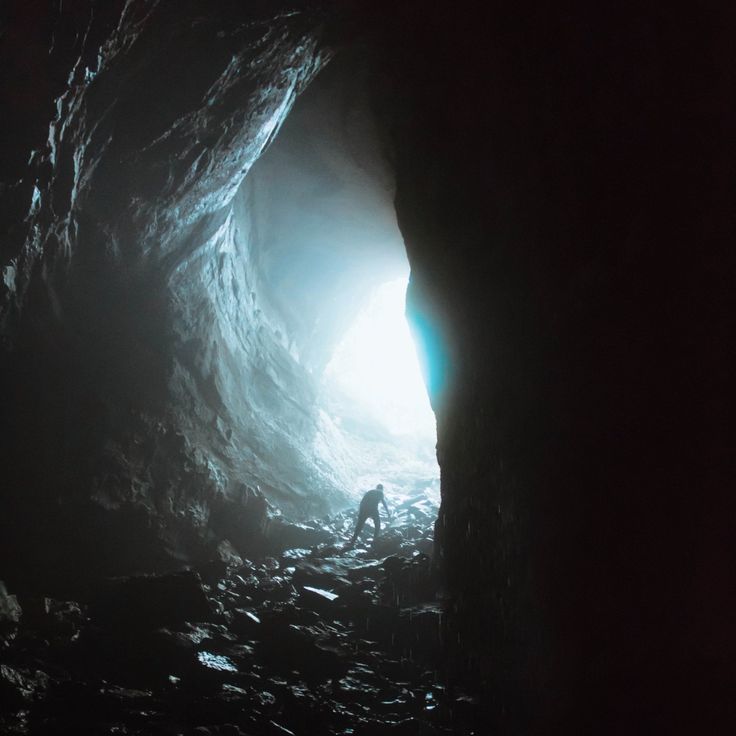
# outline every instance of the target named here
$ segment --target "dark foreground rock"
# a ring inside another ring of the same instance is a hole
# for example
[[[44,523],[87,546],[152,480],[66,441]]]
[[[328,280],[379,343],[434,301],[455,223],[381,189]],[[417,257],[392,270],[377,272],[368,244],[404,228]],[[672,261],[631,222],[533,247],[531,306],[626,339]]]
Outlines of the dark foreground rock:
[[[352,515],[347,513],[308,524],[282,526],[294,545],[276,555],[248,561],[221,549],[205,570],[110,579],[97,586],[80,602],[38,598],[18,601],[3,590],[3,616],[16,635],[8,639],[0,675],[1,732],[12,734],[193,734],[287,736],[326,734],[427,736],[473,732],[478,709],[471,696],[446,682],[442,662],[443,612],[434,581],[430,557],[422,551],[432,540],[431,524],[437,507],[421,495],[396,508],[392,522],[375,545],[369,529],[356,549],[344,550],[352,528]]]

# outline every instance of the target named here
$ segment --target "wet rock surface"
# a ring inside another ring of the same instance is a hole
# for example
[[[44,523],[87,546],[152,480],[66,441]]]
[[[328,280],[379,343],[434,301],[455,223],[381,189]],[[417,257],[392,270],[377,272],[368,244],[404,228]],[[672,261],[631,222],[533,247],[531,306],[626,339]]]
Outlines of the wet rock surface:
[[[365,529],[355,550],[346,550],[355,516],[349,511],[304,525],[308,539],[320,539],[314,546],[292,546],[276,555],[251,560],[223,554],[211,565],[177,573],[108,579],[78,594],[79,602],[10,594],[3,589],[3,657],[0,672],[1,732],[11,734],[58,734],[74,732],[109,734],[263,734],[269,736],[309,734],[426,734],[473,733],[476,707],[468,693],[448,684],[442,660],[443,601],[432,573],[431,551],[437,507],[433,498],[420,493],[394,506],[392,520],[374,545],[372,528]]]

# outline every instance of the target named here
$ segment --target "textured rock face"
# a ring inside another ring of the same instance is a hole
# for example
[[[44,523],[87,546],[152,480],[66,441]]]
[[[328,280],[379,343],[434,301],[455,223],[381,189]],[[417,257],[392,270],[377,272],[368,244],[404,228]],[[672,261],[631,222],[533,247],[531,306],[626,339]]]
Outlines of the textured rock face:
[[[246,206],[252,214],[253,228],[264,246],[250,255],[274,302],[273,311],[283,316],[284,341],[310,369],[318,373],[332,354],[331,348],[348,326],[374,286],[405,274],[408,269],[404,245],[397,224],[393,202],[395,190],[394,177],[384,151],[384,136],[373,113],[373,77],[377,63],[375,50],[362,44],[346,50],[342,50],[302,96],[282,127],[277,140],[257,163],[247,180]],[[326,311],[324,304],[332,304],[335,308]]]
[[[52,61],[36,71],[34,104],[16,111],[17,142],[31,141],[30,164],[4,149],[3,189],[8,237],[3,241],[2,324],[4,342],[2,385],[12,386],[3,415],[5,466],[12,467],[3,533],[7,551],[26,549],[20,564],[53,574],[54,558],[66,569],[154,567],[205,553],[224,533],[233,517],[250,519],[235,540],[246,550],[261,538],[269,507],[255,487],[292,514],[319,513],[340,499],[344,480],[311,450],[319,427],[310,364],[294,353],[309,352],[317,310],[287,333],[274,289],[260,264],[269,257],[268,223],[257,225],[252,182],[242,188],[244,177],[273,138],[297,96],[329,58],[320,41],[321,14],[314,10],[247,8],[236,2],[217,5],[131,2],[98,10],[84,3],[45,14],[38,44],[47,43]],[[52,99],[57,109],[44,140],[20,132],[25,117],[34,124]],[[10,20],[11,40],[31,24],[39,9],[18,7]],[[38,48],[24,51],[16,37],[16,67]]]
[[[2,327],[4,341],[3,382],[16,387],[2,419],[11,440],[3,450],[13,471],[6,523],[6,550],[25,548],[28,568],[47,571],[50,550],[62,546],[59,566],[105,570],[160,567],[211,554],[224,537],[246,553],[266,544],[274,506],[293,517],[312,517],[344,503],[354,480],[348,446],[319,409],[319,377],[337,341],[370,289],[407,269],[393,206],[393,177],[385,162],[366,96],[366,55],[359,50],[344,54],[303,96],[277,142],[264,156],[299,95],[333,55],[322,41],[326,16],[315,8],[248,8],[226,2],[214,10],[194,1],[181,6],[136,2],[83,13],[83,4],[46,13],[37,44],[50,48],[50,67],[38,69],[29,109],[15,110],[15,142],[30,146],[30,161],[4,148],[7,239],[3,242]],[[40,12],[31,7],[9,19],[17,69],[38,47],[23,51],[18,37]],[[56,109],[47,132],[36,124],[54,94]],[[9,98],[24,100],[15,84]],[[22,133],[24,117],[36,126]]]

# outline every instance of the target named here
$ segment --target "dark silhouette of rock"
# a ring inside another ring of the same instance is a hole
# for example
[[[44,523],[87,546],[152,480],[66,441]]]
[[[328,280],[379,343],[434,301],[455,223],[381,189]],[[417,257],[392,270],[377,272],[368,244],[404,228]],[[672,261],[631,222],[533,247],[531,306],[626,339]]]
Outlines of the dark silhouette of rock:
[[[448,700],[435,675],[427,680],[426,671],[440,669],[441,619],[427,559],[414,548],[406,557],[370,558],[371,551],[324,557],[317,551],[294,548],[277,555],[222,565],[206,586],[195,572],[115,578],[93,586],[88,605],[42,597],[30,598],[18,637],[7,642],[7,662],[0,676],[0,694],[8,710],[0,724],[13,732],[61,732],[73,726],[82,708],[88,727],[134,733],[142,729],[155,733],[193,732],[263,734],[313,732],[338,734],[357,725],[366,733],[446,733],[443,724],[452,722]],[[339,550],[338,539],[350,532],[341,513],[319,522],[325,550]],[[404,539],[417,524],[408,517],[394,521],[397,539]],[[417,527],[423,536],[430,529]]]
[[[135,576],[106,580],[98,586],[90,606],[90,616],[95,623],[102,622],[138,629],[142,628],[153,629],[162,626],[190,621],[208,621],[214,618],[214,610],[205,593],[201,579],[198,574],[192,571],[162,575]]]
[[[23,611],[15,595],[9,594],[4,583],[0,580],[0,626],[4,626],[16,624],[20,621]]]

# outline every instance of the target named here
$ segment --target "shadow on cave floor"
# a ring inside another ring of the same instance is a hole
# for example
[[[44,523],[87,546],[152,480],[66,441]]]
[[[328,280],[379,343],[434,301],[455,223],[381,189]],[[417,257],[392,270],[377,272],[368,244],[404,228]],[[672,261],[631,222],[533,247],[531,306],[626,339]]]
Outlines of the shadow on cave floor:
[[[476,706],[471,696],[448,684],[442,674],[442,599],[432,575],[431,558],[437,498],[421,491],[393,505],[393,518],[376,545],[370,544],[372,529],[366,530],[355,550],[344,551],[354,523],[354,514],[348,511],[313,523],[325,540],[311,548],[289,548],[277,556],[250,561],[230,555],[199,569],[159,576],[138,576],[105,580],[77,602],[9,596],[0,585],[0,613],[2,660],[0,667],[0,732],[11,734],[246,734],[276,736],[310,734],[424,734],[475,733]]]

